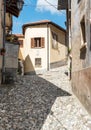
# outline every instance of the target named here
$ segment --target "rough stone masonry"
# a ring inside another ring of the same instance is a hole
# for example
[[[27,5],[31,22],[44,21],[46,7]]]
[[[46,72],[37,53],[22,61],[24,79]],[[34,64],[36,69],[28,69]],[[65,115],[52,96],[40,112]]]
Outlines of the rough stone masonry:
[[[69,79],[65,72],[67,72],[67,66],[63,66],[55,69],[52,69],[44,74],[35,75],[17,76],[17,80],[16,81],[13,85],[5,85],[0,87],[0,130],[91,130],[91,118],[83,107],[78,100],[73,94],[71,90],[71,87]]]

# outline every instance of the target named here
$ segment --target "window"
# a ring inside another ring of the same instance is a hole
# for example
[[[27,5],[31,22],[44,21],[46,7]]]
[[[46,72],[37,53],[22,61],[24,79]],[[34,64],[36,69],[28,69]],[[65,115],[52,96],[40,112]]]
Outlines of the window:
[[[52,48],[57,49],[58,47],[58,37],[56,33],[52,32]]]
[[[83,17],[80,23],[81,27],[81,45],[85,44],[86,42],[86,32],[85,21],[85,17]]]
[[[35,67],[41,67],[41,58],[35,58]]]
[[[82,0],[78,0],[78,4],[80,1]]]
[[[41,38],[35,38],[34,41],[34,46],[37,47],[41,47]]]
[[[20,46],[20,48],[23,48],[23,40],[19,40]]]
[[[42,37],[39,37],[35,38],[31,38],[31,48],[44,48],[45,42],[43,37],[41,38]]]

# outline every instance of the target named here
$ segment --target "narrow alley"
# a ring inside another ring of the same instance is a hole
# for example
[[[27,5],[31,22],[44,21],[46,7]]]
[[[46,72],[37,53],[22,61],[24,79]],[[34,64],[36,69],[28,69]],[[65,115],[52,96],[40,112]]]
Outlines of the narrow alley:
[[[67,71],[67,66],[63,66],[55,69],[52,69],[44,74],[34,75],[29,76],[29,75],[22,76],[18,76],[16,82],[12,85],[5,86],[5,85],[0,87],[0,130],[91,130],[91,118],[75,96],[72,92],[70,83],[68,77],[65,72]]]

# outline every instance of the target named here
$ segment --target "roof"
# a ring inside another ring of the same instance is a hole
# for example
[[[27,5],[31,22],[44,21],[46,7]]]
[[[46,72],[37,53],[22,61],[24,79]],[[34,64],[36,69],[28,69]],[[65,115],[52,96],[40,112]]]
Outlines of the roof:
[[[20,12],[18,8],[17,7],[17,0],[6,0],[6,12],[8,12],[13,15],[17,17],[19,16],[19,12]],[[24,0],[22,0],[22,1],[23,1]]]
[[[22,34],[15,34],[15,36],[17,36],[19,38],[24,38],[24,35]]]
[[[58,10],[65,10],[67,8],[67,4],[68,0],[58,0]]]
[[[25,29],[27,27],[39,25],[43,25],[47,24],[45,25],[50,24],[65,32],[66,30],[60,26],[53,22],[49,20],[40,20],[42,21],[33,22],[25,24],[22,26],[23,32],[24,35]]]

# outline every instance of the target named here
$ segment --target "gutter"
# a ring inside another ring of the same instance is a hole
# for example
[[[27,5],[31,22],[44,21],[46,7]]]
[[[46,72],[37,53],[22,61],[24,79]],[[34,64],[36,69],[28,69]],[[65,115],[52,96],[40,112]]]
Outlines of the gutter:
[[[49,63],[49,24],[47,22],[47,70],[49,71],[50,66]]]

